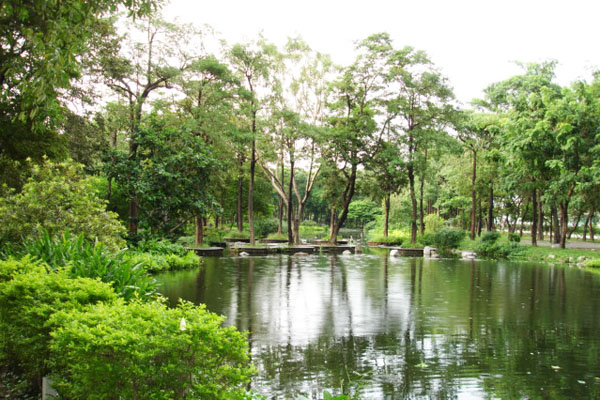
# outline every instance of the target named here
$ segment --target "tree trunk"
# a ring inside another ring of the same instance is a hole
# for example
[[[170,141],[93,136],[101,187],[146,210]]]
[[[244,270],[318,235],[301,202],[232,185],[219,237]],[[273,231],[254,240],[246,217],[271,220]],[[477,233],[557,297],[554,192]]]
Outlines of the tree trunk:
[[[390,206],[390,198],[391,196],[388,192],[385,196],[384,205],[384,220],[383,235],[384,237],[388,237],[389,216]]]
[[[572,235],[577,229],[581,219],[583,212],[580,212],[577,216],[577,218],[574,225],[572,229],[569,230],[568,235],[568,239],[571,239]]]
[[[488,204],[488,217],[486,231],[491,231],[494,229],[493,218],[494,199],[493,190],[493,186],[491,183],[489,187]]]
[[[542,195],[541,191],[538,196],[538,226],[537,239],[539,240],[543,240],[544,238],[544,219],[543,204],[541,200]]]
[[[587,231],[590,221],[591,216],[588,216],[585,221],[583,231],[583,241],[586,241],[587,239]]]
[[[331,241],[335,227],[336,214],[336,210],[334,206],[332,209],[331,207],[330,215],[329,228],[330,226],[329,233],[329,237]]]
[[[525,217],[529,208],[530,202],[529,200],[528,200],[523,211],[522,211],[520,219],[521,219],[521,221],[519,231],[519,235],[522,236],[524,227]],[[515,230],[516,228],[516,220],[515,222]]]
[[[200,247],[203,243],[204,236],[204,232],[203,225],[204,225],[202,216],[198,213],[196,216],[195,221],[195,245]]]
[[[424,181],[424,177],[422,176],[420,181],[419,196],[419,221],[420,235],[424,235],[425,226],[424,221],[424,214],[423,201]]]
[[[594,218],[595,210],[592,210],[591,214],[590,215],[590,223],[589,225],[590,239],[593,243],[594,239]]]
[[[553,232],[553,243],[555,244],[559,244],[561,235],[560,232],[560,227],[557,208],[554,205],[551,209],[552,218]]]
[[[479,201],[479,205],[478,210],[479,208],[479,214],[477,222],[477,234],[480,238],[483,227],[483,217],[482,202],[480,198]]]
[[[287,210],[288,238],[288,242],[290,245],[294,244],[293,225],[293,195],[292,197],[294,174],[294,161],[291,157],[290,164],[290,177],[288,189],[288,205]]]
[[[537,219],[538,217],[537,202],[537,190],[533,188],[532,197],[531,195],[532,205],[532,214],[531,237],[531,245],[533,246],[537,246],[537,227],[538,223]]]
[[[344,193],[343,200],[344,198],[342,212],[339,217],[334,226],[333,233],[332,237],[330,239],[330,243],[333,245],[337,244],[337,237],[341,228],[347,219],[349,206],[351,202],[355,192],[355,188],[357,173],[357,165],[353,164],[351,168],[351,172]],[[416,200],[415,202],[415,212],[416,210]],[[415,228],[416,230],[416,223]]]
[[[248,194],[248,217],[250,236],[250,244],[253,245],[255,244],[254,215],[254,206],[253,201],[254,183],[256,160],[256,142],[253,138],[252,143],[250,166],[250,174]],[[253,128],[253,132],[256,130]],[[255,123],[253,121],[253,126]]]
[[[237,228],[238,232],[243,232],[243,221],[242,208],[243,186],[243,179],[242,175],[243,165],[243,160],[240,159],[240,167],[238,179],[237,198]]]
[[[410,163],[407,168],[408,172],[411,206],[411,243],[416,243],[417,237],[417,203],[415,193],[415,184],[414,167]]]
[[[562,202],[559,204],[560,216],[561,220],[560,221],[560,248],[566,248],[566,242],[568,231],[568,202]]]
[[[470,236],[471,240],[475,240],[476,224],[476,208],[477,204],[476,199],[476,189],[475,185],[476,181],[476,172],[477,162],[476,151],[472,151],[473,155],[472,164],[472,183],[471,192],[472,202],[471,213]]]
[[[280,195],[279,198],[279,204],[278,225],[278,235],[281,235],[282,233],[283,213],[284,215],[283,207],[284,203],[283,199]],[[281,176],[281,183],[283,189],[284,187],[284,170],[283,155],[282,153]]]

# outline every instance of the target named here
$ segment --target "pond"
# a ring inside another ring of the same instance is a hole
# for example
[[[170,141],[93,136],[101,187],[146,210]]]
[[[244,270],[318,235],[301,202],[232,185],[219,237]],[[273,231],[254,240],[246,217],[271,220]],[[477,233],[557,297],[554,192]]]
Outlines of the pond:
[[[475,399],[484,398],[600,398],[600,275],[569,267],[526,263],[448,260],[424,260],[420,258],[389,258],[385,254],[348,256],[318,255],[304,257],[284,256],[206,258],[203,269],[161,274],[158,278],[162,293],[174,304],[178,298],[206,304],[208,309],[226,317],[226,323],[248,331],[253,362],[260,372],[251,384],[254,390],[271,398],[288,399],[302,395],[309,398],[322,398],[324,389],[337,394],[344,392],[366,399],[443,398]]]

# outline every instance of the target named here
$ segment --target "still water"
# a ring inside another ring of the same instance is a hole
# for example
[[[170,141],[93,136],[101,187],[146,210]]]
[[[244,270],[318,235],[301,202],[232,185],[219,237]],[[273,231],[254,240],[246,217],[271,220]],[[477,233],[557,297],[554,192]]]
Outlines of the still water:
[[[424,260],[420,258],[390,258],[385,255],[357,255],[349,256],[319,255],[300,257],[278,256],[207,258],[203,269],[161,274],[158,278],[162,292],[173,304],[180,298],[207,305],[208,309],[226,317],[226,323],[249,332],[252,360],[260,372],[251,385],[254,390],[271,398],[288,399],[301,395],[311,398],[322,398],[325,389],[337,394],[344,392],[364,399],[447,398],[471,399],[504,398],[576,399],[600,398],[600,275],[569,267],[522,263],[447,260]]]

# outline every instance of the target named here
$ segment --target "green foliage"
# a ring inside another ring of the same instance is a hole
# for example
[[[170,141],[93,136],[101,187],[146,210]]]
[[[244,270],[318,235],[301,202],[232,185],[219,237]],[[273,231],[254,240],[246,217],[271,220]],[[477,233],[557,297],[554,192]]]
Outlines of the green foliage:
[[[86,240],[83,235],[79,235],[76,239],[72,239],[67,233],[59,238],[52,238],[44,231],[41,238],[26,245],[24,251],[31,256],[43,261],[53,270],[65,269],[70,277],[98,278],[102,281],[110,284],[119,295],[126,299],[132,299],[133,297],[148,298],[155,296],[156,292],[156,282],[147,275],[143,265],[134,262],[126,257],[123,251],[115,253],[104,247],[102,243],[93,244]]]
[[[53,332],[52,348],[55,370],[54,385],[63,397],[81,399],[110,397],[116,393],[122,398],[137,399],[235,399],[244,398],[247,393],[245,388],[253,371],[249,361],[248,346],[245,336],[232,327],[222,328],[223,317],[207,312],[204,306],[195,306],[184,301],[176,308],[167,308],[164,303],[158,302],[145,303],[135,302],[128,304],[118,302],[112,305],[100,304],[86,311],[58,313],[51,322],[61,327]]]
[[[249,232],[244,231],[240,232],[236,230],[232,230],[224,237],[227,239],[249,239],[250,235]]]
[[[174,243],[168,240],[164,239],[149,238],[145,238],[138,241],[136,245],[133,249],[134,251],[142,253],[150,253],[160,255],[164,255],[173,254],[181,256],[185,255],[187,251],[181,243]]]
[[[267,236],[268,239],[279,240],[288,240],[288,236],[285,234],[272,233]]]
[[[157,272],[169,270],[174,270],[198,267],[202,265],[201,258],[196,255],[193,251],[187,251],[184,255],[172,254],[164,254],[145,253],[133,251],[129,251],[124,254],[124,259],[133,264],[137,264],[142,265],[145,270],[149,272]]]
[[[348,220],[354,224],[354,226],[362,226],[367,223],[374,220],[378,216],[382,214],[382,211],[378,204],[372,201],[368,200],[355,200],[350,203],[348,209]]]
[[[489,231],[491,232],[486,232],[481,236],[480,241],[482,242],[494,244],[501,236],[500,232],[494,231]]]
[[[369,241],[373,242],[386,244],[391,245],[400,245],[406,240],[405,236],[391,234],[386,237],[382,235],[376,235],[370,238]]]
[[[595,259],[590,259],[585,262],[585,266],[591,268],[600,268],[600,258],[593,258]]]
[[[46,264],[41,261],[36,259],[29,255],[25,255],[24,257],[18,259],[10,257],[6,260],[0,261],[0,283],[14,279],[12,278],[18,274],[34,272],[46,272],[48,268]]]
[[[518,234],[513,232],[509,232],[508,235],[508,241],[510,242],[519,243],[521,240],[521,236]]]
[[[122,236],[126,232],[114,213],[106,211],[106,203],[95,195],[91,178],[85,176],[80,165],[69,162],[55,163],[48,161],[32,168],[32,174],[20,193],[11,190],[4,198],[0,198],[0,243],[21,244],[26,241],[38,238],[43,227],[52,237],[69,231],[76,235],[83,234],[88,240],[98,240],[111,248],[116,249],[124,245]]]
[[[51,316],[58,311],[70,312],[74,310],[81,309],[86,305],[102,302],[111,302],[116,299],[116,295],[110,286],[96,280],[85,278],[70,278],[65,272],[48,273],[44,271],[15,275],[12,280],[0,283],[0,335],[2,339],[0,352],[3,359],[24,370],[26,376],[34,382],[39,383],[41,377],[47,374],[48,368],[50,332],[54,326],[49,321]]]
[[[257,238],[263,238],[272,233],[276,232],[278,227],[278,222],[276,218],[259,218],[254,221],[255,234]]]
[[[505,259],[513,256],[517,256],[524,251],[524,247],[515,242],[503,243],[498,243],[494,241],[484,241],[482,240],[476,245],[475,250],[478,256],[479,257],[491,259]]]
[[[444,250],[457,249],[460,243],[466,235],[466,231],[456,229],[442,228],[432,236],[432,244],[436,246],[439,249]]]
[[[423,218],[426,232],[434,234],[444,227],[444,219],[440,216],[436,214],[428,214]]]

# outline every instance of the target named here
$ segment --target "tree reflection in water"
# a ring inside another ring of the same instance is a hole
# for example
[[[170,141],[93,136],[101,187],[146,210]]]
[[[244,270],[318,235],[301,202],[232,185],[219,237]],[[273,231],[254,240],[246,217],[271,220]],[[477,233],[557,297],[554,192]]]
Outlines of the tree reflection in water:
[[[359,391],[361,398],[453,398],[468,394],[476,398],[600,398],[599,332],[600,276],[559,266],[471,261],[392,258],[383,255],[287,257],[283,256],[208,259],[201,270],[170,273],[159,276],[163,293],[174,303],[179,297],[206,304],[210,310],[227,316],[227,322],[249,332],[253,359],[260,372],[252,387],[265,395],[289,398],[301,393],[319,399],[324,389],[347,393]]]

